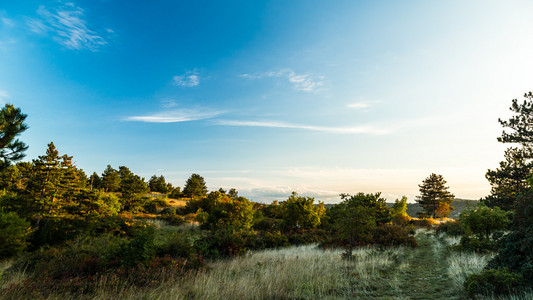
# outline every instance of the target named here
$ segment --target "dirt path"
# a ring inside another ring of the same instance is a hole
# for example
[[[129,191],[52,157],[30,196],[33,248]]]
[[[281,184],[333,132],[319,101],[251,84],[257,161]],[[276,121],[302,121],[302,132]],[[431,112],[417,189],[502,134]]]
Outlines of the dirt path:
[[[418,247],[410,251],[405,259],[407,264],[406,268],[399,270],[399,275],[401,295],[397,298],[410,299],[464,299],[454,288],[451,281],[447,274],[447,261],[445,255],[446,246],[430,232],[422,232],[417,235]]]

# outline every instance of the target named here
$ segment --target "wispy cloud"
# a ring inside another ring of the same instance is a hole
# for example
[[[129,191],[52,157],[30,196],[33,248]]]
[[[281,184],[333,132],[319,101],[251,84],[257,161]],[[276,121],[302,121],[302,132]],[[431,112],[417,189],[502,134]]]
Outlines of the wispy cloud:
[[[195,69],[192,71],[187,71],[185,74],[181,75],[177,75],[173,77],[173,81],[174,85],[180,86],[183,87],[192,87],[196,86],[200,84],[200,78]]]
[[[43,35],[52,35],[54,40],[69,49],[78,50],[87,49],[91,51],[97,51],[100,47],[108,43],[102,35],[88,27],[83,9],[72,3],[67,3],[61,6],[49,9],[43,5],[39,6],[37,11],[38,17],[34,18],[28,18],[26,22],[32,32]],[[108,34],[113,31],[107,30]]]
[[[176,109],[168,111],[155,113],[137,116],[131,116],[124,119],[127,121],[135,121],[153,123],[173,123],[191,121],[206,119],[212,118],[222,113],[222,111],[212,111],[205,109]]]
[[[224,120],[215,121],[217,125],[228,126],[262,127],[277,128],[282,128],[306,130],[313,131],[333,133],[346,134],[360,134],[383,135],[389,134],[393,132],[392,130],[385,128],[379,128],[371,125],[359,126],[335,127],[320,126],[308,125],[294,124],[282,122],[272,121],[246,121]]]
[[[243,74],[239,76],[241,77],[251,79],[259,79],[269,77],[284,78],[288,80],[293,86],[297,90],[308,92],[316,92],[320,90],[324,84],[325,77],[323,76],[314,75],[309,73],[302,74],[298,74],[291,69],[284,69],[274,72],[274,71],[255,74]]]
[[[363,109],[371,107],[369,106],[371,105],[367,102],[355,102],[357,103],[353,103],[346,105],[350,108],[359,109]]]

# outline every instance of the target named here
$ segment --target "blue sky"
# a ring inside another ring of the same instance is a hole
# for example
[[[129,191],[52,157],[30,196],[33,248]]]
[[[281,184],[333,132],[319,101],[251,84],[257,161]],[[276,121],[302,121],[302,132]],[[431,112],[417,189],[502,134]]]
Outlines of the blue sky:
[[[210,189],[235,187],[243,195],[260,202],[286,198],[292,190],[330,202],[339,201],[338,193],[381,192],[390,200],[406,194],[412,202],[422,180],[432,172],[442,174],[457,197],[476,199],[487,195],[491,189],[484,176],[487,169],[497,167],[506,146],[495,141],[502,131],[496,119],[508,117],[510,101],[533,88],[533,20],[530,15],[533,6],[529,1],[83,1],[0,1],[0,102],[14,104],[27,113],[29,129],[20,138],[30,146],[26,160],[42,155],[51,140],[62,153],[73,155],[77,165],[89,173],[101,173],[108,163],[116,168],[122,164],[146,178],[160,174],[180,187],[193,172],[204,176]]]

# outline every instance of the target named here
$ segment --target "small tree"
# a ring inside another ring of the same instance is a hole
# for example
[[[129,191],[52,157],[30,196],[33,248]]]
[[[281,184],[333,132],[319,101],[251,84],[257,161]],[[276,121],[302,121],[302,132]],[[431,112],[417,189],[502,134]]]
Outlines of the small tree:
[[[293,192],[286,201],[282,203],[283,218],[284,226],[288,229],[310,229],[318,227],[321,221],[321,217],[326,213],[314,204],[314,198],[298,196],[297,192]]]
[[[437,175],[432,173],[428,178],[424,179],[421,185],[419,185],[421,195],[417,197],[416,201],[422,206],[427,215],[431,215],[433,217],[445,217],[449,215],[449,211],[454,208],[449,207],[455,196],[449,192],[444,179],[442,175]]]
[[[186,182],[186,183],[183,190],[183,194],[187,197],[193,198],[196,197],[201,197],[206,195],[208,190],[207,189],[205,181],[203,177],[198,174],[192,174]]]

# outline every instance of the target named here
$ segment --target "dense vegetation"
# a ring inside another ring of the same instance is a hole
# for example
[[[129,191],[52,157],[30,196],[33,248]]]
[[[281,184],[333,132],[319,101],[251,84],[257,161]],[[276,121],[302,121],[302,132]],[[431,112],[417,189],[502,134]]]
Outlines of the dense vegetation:
[[[332,261],[339,265],[363,268],[361,249],[387,260],[375,277],[388,280],[389,276],[411,278],[411,272],[431,272],[419,266],[422,262],[438,264],[441,271],[457,264],[454,257],[483,257],[475,268],[444,271],[453,274],[446,283],[450,289],[442,294],[459,298],[463,287],[470,296],[519,293],[527,293],[533,286],[533,179],[531,175],[533,152],[533,129],[532,125],[533,95],[529,93],[522,105],[514,100],[511,110],[517,114],[508,121],[499,122],[511,131],[502,133],[501,142],[516,144],[505,152],[505,159],[497,170],[488,170],[486,177],[492,185],[492,194],[461,212],[458,221],[447,218],[453,210],[454,196],[441,175],[432,174],[419,185],[420,193],[416,200],[422,209],[418,219],[409,216],[407,198],[403,197],[388,205],[380,193],[340,194],[340,203],[327,206],[311,197],[302,196],[294,192],[285,199],[267,204],[254,202],[239,195],[237,189],[209,191],[203,176],[192,174],[181,189],[167,182],[163,175],[154,175],[147,181],[124,165],[116,169],[109,165],[101,173],[88,176],[73,163],[73,157],[59,152],[52,141],[43,155],[29,162],[21,162],[27,146],[16,138],[29,127],[24,122],[26,116],[12,105],[6,105],[0,112],[0,220],[0,294],[13,298],[84,297],[126,289],[147,289],[179,283],[191,290],[183,297],[203,297],[203,292],[189,285],[212,272],[208,267],[228,259],[239,259],[249,253],[298,245],[318,245],[317,251],[338,255]],[[345,284],[369,290],[363,294],[345,286],[311,289],[307,296],[290,293],[282,297],[308,298],[323,297],[394,296],[380,287],[370,287],[349,279]],[[394,293],[402,293],[405,284],[395,280]],[[405,268],[411,268],[410,272],[402,273]],[[379,251],[393,251],[388,254]]]

